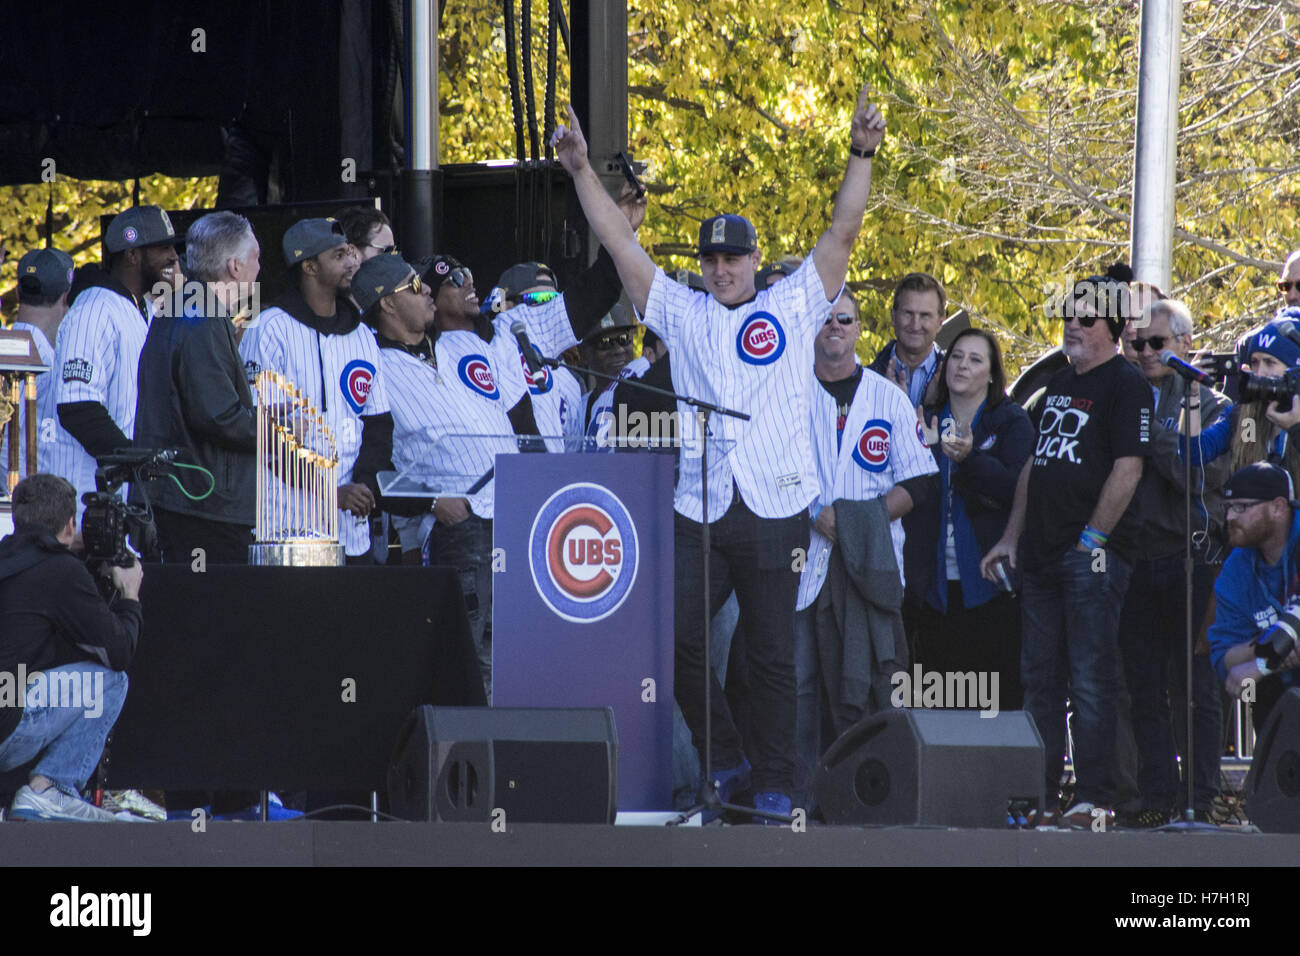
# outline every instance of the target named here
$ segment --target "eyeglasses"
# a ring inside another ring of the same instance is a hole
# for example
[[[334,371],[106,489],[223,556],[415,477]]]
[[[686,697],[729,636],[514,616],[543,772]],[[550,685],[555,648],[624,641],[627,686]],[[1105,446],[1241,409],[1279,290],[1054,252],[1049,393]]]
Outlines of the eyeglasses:
[[[1300,292],[1300,281],[1279,281],[1275,283],[1279,290],[1285,294],[1293,288]]]
[[[1250,502],[1235,501],[1225,503],[1224,507],[1227,514],[1235,515],[1239,515],[1252,508],[1264,503],[1264,501],[1254,501]]]
[[[392,254],[397,248],[395,244],[392,244],[384,246],[379,246],[372,243],[367,243],[367,247],[379,250],[380,254]]]
[[[473,281],[472,273],[464,267],[460,267],[449,272],[443,282],[449,282],[455,287],[460,288]]]
[[[528,306],[537,306],[549,302],[558,297],[560,293],[556,290],[552,289],[523,293],[520,297],[521,301]]]
[[[824,325],[829,325],[833,320],[842,325],[851,325],[857,320],[853,314],[841,312],[842,313],[833,313],[826,318]]]
[[[607,351],[617,348],[622,348],[629,347],[632,343],[632,333],[626,332],[611,334],[596,340],[592,343],[592,347],[598,351]]]
[[[409,289],[414,295],[418,295],[422,292],[423,285],[418,275],[413,274],[408,282],[392,290],[394,294]]]
[[[1174,338],[1171,336],[1152,336],[1146,338],[1138,337],[1133,340],[1132,345],[1135,351],[1140,352],[1144,351],[1148,343],[1154,352],[1158,352],[1162,350],[1169,339]]]
[[[1076,320],[1082,328],[1091,328],[1099,321],[1101,321],[1101,317],[1095,316],[1068,315],[1063,319],[1067,324],[1072,319]]]

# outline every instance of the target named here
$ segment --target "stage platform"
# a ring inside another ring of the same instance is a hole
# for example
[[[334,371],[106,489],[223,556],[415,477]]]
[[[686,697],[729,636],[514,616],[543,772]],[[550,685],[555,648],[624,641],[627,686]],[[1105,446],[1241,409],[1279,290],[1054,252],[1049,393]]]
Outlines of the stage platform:
[[[533,824],[510,826],[496,833],[486,824],[353,823],[349,822],[209,823],[205,833],[193,833],[188,823],[100,825],[10,822],[0,824],[0,859],[6,867],[255,866],[325,867],[356,866],[780,866],[1213,867],[1294,866],[1300,858],[1300,835],[1245,832],[1231,828],[1195,833],[1115,831],[1095,832],[831,827],[811,826],[804,832],[753,826],[670,827]]]

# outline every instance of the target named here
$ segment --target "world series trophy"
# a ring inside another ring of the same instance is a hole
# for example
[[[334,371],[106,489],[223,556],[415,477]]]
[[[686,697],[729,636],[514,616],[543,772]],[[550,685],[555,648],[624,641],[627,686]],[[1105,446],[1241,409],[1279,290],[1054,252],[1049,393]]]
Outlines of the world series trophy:
[[[274,371],[262,370],[256,379],[257,413],[257,519],[254,544],[250,545],[249,565],[276,566],[338,566],[344,564],[344,554],[338,538],[338,455],[334,435],[319,412],[288,378]]]
[[[0,329],[0,427],[6,436],[7,454],[3,466],[7,472],[6,479],[0,491],[0,499],[7,499],[18,481],[37,471],[37,442],[38,436],[36,376],[49,370],[41,361],[30,332],[24,330]]]

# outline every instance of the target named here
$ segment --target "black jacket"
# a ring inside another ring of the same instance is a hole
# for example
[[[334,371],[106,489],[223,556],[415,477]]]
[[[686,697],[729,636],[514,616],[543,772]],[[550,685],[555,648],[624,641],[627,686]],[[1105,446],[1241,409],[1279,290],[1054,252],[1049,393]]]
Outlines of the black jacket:
[[[1001,537],[1009,517],[1020,472],[1033,451],[1035,434],[1027,413],[1009,397],[992,408],[984,407],[973,428],[971,453],[953,470],[952,486],[954,491],[961,494],[981,553],[986,553]],[[923,601],[936,575],[936,549],[947,528],[940,528],[943,502],[941,495],[936,495],[924,507],[916,508],[904,518],[905,539],[904,552],[905,575],[909,600]],[[927,421],[940,415],[942,409],[931,406],[924,409]],[[931,450],[937,461],[944,453],[937,443]]]
[[[204,316],[189,308],[186,315],[155,315],[140,357],[134,444],[142,448],[179,448],[179,462],[201,466],[212,474],[215,485],[211,494],[199,502],[189,499],[169,477],[148,483],[148,493],[154,506],[204,519],[252,526],[255,522],[255,477],[256,421],[254,404],[236,342],[233,324],[226,316]],[[181,470],[176,476],[191,494],[203,494],[209,479],[197,471]]]
[[[118,671],[127,669],[136,651],[142,620],[140,602],[117,597],[110,609],[101,597],[85,564],[47,532],[19,531],[0,540],[0,673],[15,675],[21,663],[29,673],[87,659]],[[18,693],[11,707],[8,700],[0,698],[0,742],[9,738],[22,716],[23,695]]]

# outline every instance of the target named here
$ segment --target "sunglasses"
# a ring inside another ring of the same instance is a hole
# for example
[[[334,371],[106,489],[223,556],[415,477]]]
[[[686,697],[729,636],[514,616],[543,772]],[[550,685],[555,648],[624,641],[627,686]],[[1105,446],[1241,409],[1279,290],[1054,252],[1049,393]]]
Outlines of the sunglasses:
[[[1078,322],[1082,328],[1091,328],[1099,321],[1103,321],[1101,317],[1097,316],[1085,316],[1073,315],[1071,316],[1066,316],[1064,320],[1067,324],[1072,319]]]
[[[598,351],[607,351],[617,348],[622,348],[629,347],[632,343],[632,333],[624,332],[608,335],[596,340],[592,343],[592,347]]]
[[[1133,340],[1132,345],[1135,351],[1140,352],[1144,351],[1148,343],[1154,352],[1158,352],[1164,349],[1165,343],[1174,337],[1172,336],[1152,336],[1146,338],[1138,337]]]
[[[422,291],[423,285],[418,275],[412,275],[409,281],[400,286],[396,287],[393,291],[394,294],[408,289],[415,295],[419,295]]]
[[[378,250],[382,254],[392,254],[397,248],[395,244],[392,244],[384,246],[379,246],[372,243],[367,243],[368,247]]]
[[[1225,503],[1224,507],[1226,514],[1239,515],[1252,508],[1264,503],[1264,501],[1258,501],[1248,502],[1234,501]]]
[[[1296,281],[1277,281],[1276,285],[1279,290],[1285,294],[1293,288],[1300,292],[1300,280]]]
[[[842,325],[852,325],[856,320],[854,314],[841,312],[829,315],[825,321],[824,325],[829,325],[833,320]]]
[[[561,294],[556,290],[551,289],[524,293],[520,297],[521,301],[528,306],[535,306],[550,302]]]
[[[444,283],[449,282],[455,287],[460,288],[464,287],[468,283],[472,283],[473,279],[472,273],[464,267],[460,267],[452,270],[447,275],[443,281]]]

